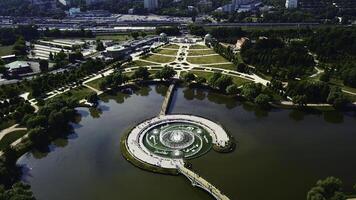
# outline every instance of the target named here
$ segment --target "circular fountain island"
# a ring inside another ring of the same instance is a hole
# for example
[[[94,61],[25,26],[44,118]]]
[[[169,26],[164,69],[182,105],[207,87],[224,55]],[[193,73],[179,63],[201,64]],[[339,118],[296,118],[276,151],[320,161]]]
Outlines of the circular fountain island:
[[[212,149],[219,151],[224,151],[231,148],[232,144],[230,137],[220,125],[208,119],[191,115],[160,115],[160,116],[147,120],[139,124],[128,133],[123,139],[122,144],[122,148],[125,158],[137,166],[144,169],[156,172],[175,174],[179,173],[179,168],[185,164],[186,160],[192,159],[204,155]]]
[[[221,126],[214,122],[201,117],[190,115],[159,115],[159,116],[145,121],[136,126],[124,136],[121,142],[121,147],[124,157],[134,165],[143,169],[155,172],[169,174],[182,174],[190,180],[193,186],[199,187],[207,191],[217,199],[229,200],[229,198],[223,194],[214,186],[197,174],[186,167],[186,161],[203,155],[213,148],[215,150],[224,152],[231,149],[233,144],[229,136]]]
[[[156,126],[152,126],[152,128],[148,129],[143,139],[143,145],[151,152],[157,155],[168,158],[184,158],[186,159],[200,156],[204,154],[210,150],[212,146],[212,137],[206,129],[196,124],[184,122],[174,122],[170,123],[160,124]]]

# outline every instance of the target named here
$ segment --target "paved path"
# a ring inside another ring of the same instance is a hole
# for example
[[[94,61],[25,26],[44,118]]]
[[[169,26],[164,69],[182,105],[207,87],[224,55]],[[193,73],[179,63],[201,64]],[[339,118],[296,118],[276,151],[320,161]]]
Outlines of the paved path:
[[[160,114],[158,115],[165,115],[167,113],[169,106],[171,102],[171,98],[172,98],[175,85],[173,82],[169,87],[166,94],[165,98],[161,107]]]
[[[189,52],[187,57],[189,58],[198,57],[204,57],[215,56],[220,55],[215,53],[213,54],[196,55],[191,55],[190,57]],[[230,62],[229,64],[231,64]]]
[[[197,186],[207,191],[208,192],[218,200],[229,200],[229,199],[226,195],[222,194],[222,192],[213,185],[200,176],[194,172],[183,166],[179,166],[178,171],[186,177],[192,182],[193,186]]]
[[[348,91],[343,89],[342,91],[345,93],[352,95],[356,95],[356,93]]]
[[[0,140],[6,135],[11,133],[11,132],[23,130],[27,130],[27,128],[18,128],[18,125],[20,124],[16,124],[8,128],[4,129],[0,131]]]

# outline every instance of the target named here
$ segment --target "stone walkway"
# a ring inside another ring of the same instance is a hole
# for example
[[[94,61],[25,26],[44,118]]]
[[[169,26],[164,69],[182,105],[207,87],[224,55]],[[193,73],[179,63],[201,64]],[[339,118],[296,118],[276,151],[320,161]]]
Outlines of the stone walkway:
[[[26,128],[18,128],[18,125],[20,124],[16,124],[8,128],[4,129],[0,131],[0,141],[5,135],[10,134],[11,134],[11,132],[17,131],[24,130],[24,131],[28,129]]]
[[[194,172],[183,166],[179,166],[179,172],[185,176],[191,181],[193,186],[197,186],[200,187],[208,192],[218,200],[229,200],[229,198],[225,195],[217,188],[213,185],[200,176]]]

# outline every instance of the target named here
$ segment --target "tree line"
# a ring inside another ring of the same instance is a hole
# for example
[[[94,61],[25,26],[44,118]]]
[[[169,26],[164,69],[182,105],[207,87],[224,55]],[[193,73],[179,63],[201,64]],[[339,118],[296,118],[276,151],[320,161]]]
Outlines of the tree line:
[[[312,73],[315,63],[313,57],[309,54],[307,50],[302,43],[298,42],[294,42],[286,43],[279,39],[273,38],[261,38],[255,42],[249,41],[245,42],[241,49],[241,56],[245,63],[255,66],[257,70],[265,74],[267,74],[283,79],[293,79],[298,77],[302,77]]]

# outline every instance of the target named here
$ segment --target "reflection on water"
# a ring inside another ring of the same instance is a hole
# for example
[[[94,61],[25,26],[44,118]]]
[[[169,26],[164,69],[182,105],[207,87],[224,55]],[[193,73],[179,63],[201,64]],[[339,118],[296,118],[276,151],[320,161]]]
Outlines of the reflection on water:
[[[283,199],[296,200],[305,199],[306,191],[319,179],[331,175],[340,177],[345,183],[346,191],[350,191],[356,179],[356,162],[354,158],[356,136],[354,130],[355,118],[354,113],[304,111],[275,109],[263,110],[250,103],[241,103],[236,99],[203,89],[177,87],[169,112],[200,115],[222,124],[227,131],[238,141],[238,147],[233,153],[221,154],[212,151],[202,157],[191,161],[195,170],[219,188],[232,199],[250,200],[255,199]],[[19,162],[24,172],[24,180],[30,183],[37,199],[66,200],[84,199],[88,200],[103,199],[165,199],[176,200],[187,199],[198,200],[211,198],[207,193],[194,187],[181,176],[165,176],[147,172],[136,168],[122,158],[120,151],[120,138],[125,131],[139,122],[157,115],[168,87],[166,84],[140,88],[131,94],[118,93],[104,94],[98,108],[77,108],[80,115],[73,126],[74,133],[53,141],[45,151],[34,150],[22,157]]]

